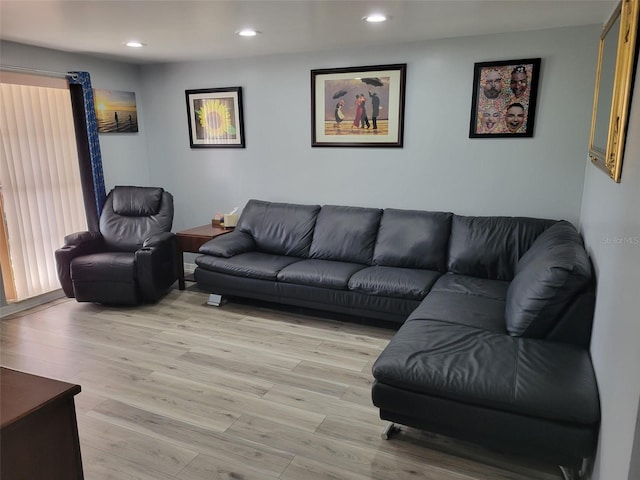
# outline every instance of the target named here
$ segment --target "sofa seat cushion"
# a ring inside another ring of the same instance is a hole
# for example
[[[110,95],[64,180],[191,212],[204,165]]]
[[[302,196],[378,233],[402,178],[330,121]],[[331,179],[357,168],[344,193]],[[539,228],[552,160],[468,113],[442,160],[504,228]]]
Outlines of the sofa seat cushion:
[[[407,322],[415,320],[437,320],[448,323],[484,329],[497,333],[506,334],[504,315],[505,301],[478,296],[439,291],[431,291],[415,310],[409,315]]]
[[[436,396],[457,401],[545,419],[590,425],[598,422],[600,416],[597,387],[588,352],[576,346],[534,339],[519,338],[471,327],[432,320],[415,320],[403,324],[373,366],[373,374],[377,381],[405,390]]]
[[[196,264],[203,269],[238,276],[245,276],[253,278],[268,280],[276,280],[279,272],[285,267],[301,260],[301,258],[276,255],[257,252],[248,252],[228,258],[217,257],[206,255],[202,255],[196,258]]]
[[[484,297],[502,301],[506,301],[509,286],[509,282],[498,280],[492,280],[450,273],[441,276],[432,288],[432,292],[444,292],[468,295]]]
[[[310,259],[300,261],[286,267],[279,273],[277,277],[279,281],[291,283],[325,288],[340,289],[345,290],[352,275],[365,267],[364,265],[352,263]]]
[[[70,266],[72,282],[118,282],[135,283],[136,272],[135,265],[135,253],[125,252],[106,252],[75,257]]]
[[[427,296],[408,318],[407,322],[416,319],[438,320],[450,323],[480,328],[499,333],[507,333],[505,326],[504,314],[509,283],[504,281],[492,280],[449,273],[441,276],[433,286]]]
[[[427,294],[441,273],[433,271],[393,267],[377,266],[362,269],[353,275],[349,281],[349,289],[361,293],[390,297],[401,298],[416,300],[422,300]]]

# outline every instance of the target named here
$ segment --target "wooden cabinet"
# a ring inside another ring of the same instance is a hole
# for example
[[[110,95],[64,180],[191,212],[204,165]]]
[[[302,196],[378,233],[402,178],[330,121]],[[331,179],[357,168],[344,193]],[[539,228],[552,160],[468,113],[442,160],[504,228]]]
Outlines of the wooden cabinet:
[[[82,390],[80,386],[0,367],[0,477],[4,480],[72,480],[83,479],[83,473],[74,400],[74,396]]]

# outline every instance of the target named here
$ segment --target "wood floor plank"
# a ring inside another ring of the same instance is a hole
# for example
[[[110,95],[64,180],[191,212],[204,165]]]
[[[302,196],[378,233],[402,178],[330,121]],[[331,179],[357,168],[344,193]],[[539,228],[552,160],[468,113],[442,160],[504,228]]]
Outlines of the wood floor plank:
[[[172,443],[160,440],[155,437],[141,434],[132,430],[97,420],[87,416],[81,416],[78,420],[78,429],[80,437],[85,439],[84,443],[109,454],[124,459],[141,466],[153,466],[153,469],[173,475],[177,475],[181,470],[197,456],[197,452],[183,448]]]
[[[183,422],[164,416],[155,414],[115,400],[108,399],[90,410],[86,415],[100,420],[164,440],[206,455],[220,462],[233,461],[238,464],[243,464],[275,476],[279,475],[290,462],[294,456],[275,451],[268,446],[261,445],[198,426]]]
[[[156,414],[165,416],[196,425],[203,425],[215,431],[223,431],[231,425],[239,417],[239,413],[223,409],[200,398],[181,395],[172,388],[160,388],[152,382],[142,382],[136,385],[131,385],[124,382],[114,382],[100,383],[100,377],[92,377],[84,374],[79,379],[83,389],[97,395],[116,400],[121,400],[129,404]]]
[[[291,308],[278,309],[269,304],[229,302],[219,309],[206,304],[208,294],[191,287],[185,291],[173,290],[156,304],[127,307],[107,307],[64,299],[0,320],[0,362],[5,366],[82,385],[82,392],[75,397],[85,475],[88,480],[208,480],[212,479],[309,480],[419,479],[424,480],[558,480],[563,477],[553,467],[497,453],[480,447],[406,428],[386,442],[379,437],[384,424],[370,399],[372,365],[394,334],[394,330],[337,320],[333,317]]]
[[[229,458],[223,459],[202,454],[200,454],[176,476],[181,480],[226,480],[231,479],[254,480],[276,480],[281,477],[278,475],[271,475],[262,469],[252,467],[246,464]]]
[[[512,465],[508,458],[496,452],[479,447],[474,447],[463,442],[453,441],[437,435],[426,435],[414,429],[403,427],[400,432],[396,432],[390,440],[383,440],[380,435],[383,429],[373,422],[364,423],[338,413],[327,417],[316,432],[325,435],[390,454],[396,458],[453,471],[477,480],[554,480],[558,478],[558,472],[554,472],[552,467],[524,462]]]
[[[370,422],[370,421],[377,422],[378,411],[371,403],[367,406],[351,402],[346,402],[341,399],[315,392],[305,388],[300,388],[281,385],[276,385],[262,398],[294,408],[301,409],[311,412],[317,412],[325,416],[337,411],[357,421]]]
[[[424,480],[451,479],[459,480],[461,476],[456,473],[451,474],[442,468],[431,466],[427,467],[411,458],[402,458],[374,449],[365,448],[354,443],[345,442],[320,434],[310,435],[305,432],[244,414],[228,431],[255,441],[265,441],[281,449],[295,454],[294,464],[300,457],[323,463],[326,476],[335,468],[343,472],[351,472],[357,475],[365,476],[374,475],[370,478],[386,479],[396,476],[400,478],[411,478]]]
[[[352,385],[370,389],[373,379],[371,370],[346,370],[339,367],[329,366],[310,361],[302,360],[292,371],[298,374],[316,378],[321,378],[325,377],[333,382],[338,382],[345,385],[345,392],[347,387]]]
[[[176,476],[157,470],[153,464],[144,464],[124,458],[116,456],[109,452],[93,447],[83,440],[81,454],[82,454],[84,478],[88,480],[175,480]]]
[[[271,365],[261,362],[254,356],[252,361],[241,358],[233,360],[227,357],[221,359],[218,355],[213,356],[189,352],[183,355],[180,359],[193,364],[214,369],[221,369],[238,375],[250,375],[273,383],[308,388],[318,392],[340,397],[345,393],[348,385],[340,382],[334,382],[330,376],[313,376],[303,373],[296,373],[297,366],[292,370]]]
[[[201,383],[158,372],[153,372],[150,377],[160,384],[169,385],[171,389],[178,391],[190,398],[197,396],[204,402],[214,405],[218,408],[232,412],[252,412],[256,415],[265,418],[276,418],[278,422],[288,426],[299,428],[308,431],[314,431],[324,419],[325,415],[321,412],[315,412],[295,406],[272,400],[266,395],[260,398],[227,389],[222,386]]]

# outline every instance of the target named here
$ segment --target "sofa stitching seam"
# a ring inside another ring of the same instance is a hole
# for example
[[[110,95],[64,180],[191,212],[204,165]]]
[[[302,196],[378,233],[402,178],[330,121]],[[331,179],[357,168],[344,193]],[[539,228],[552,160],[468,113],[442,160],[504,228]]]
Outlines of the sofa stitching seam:
[[[516,341],[516,355],[514,365],[514,376],[513,381],[512,400],[515,404],[516,399],[516,395],[518,375],[519,359],[519,355],[521,340],[519,337]]]

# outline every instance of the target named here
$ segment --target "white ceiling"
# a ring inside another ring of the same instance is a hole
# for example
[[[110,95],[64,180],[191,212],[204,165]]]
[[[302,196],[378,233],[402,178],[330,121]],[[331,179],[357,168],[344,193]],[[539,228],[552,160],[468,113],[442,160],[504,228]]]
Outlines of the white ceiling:
[[[430,39],[604,23],[615,7],[617,0],[412,0],[373,1],[355,0],[231,0],[227,1],[157,0],[135,1],[101,0],[0,0],[0,38],[10,41],[115,59],[138,64],[256,56],[268,54],[304,52],[408,42]],[[363,16],[374,11],[384,12],[392,18],[384,24],[369,24],[361,20]],[[253,38],[240,38],[235,32],[245,27],[253,27],[263,33]],[[146,48],[134,49],[123,46],[124,42],[133,39],[146,43]]]

